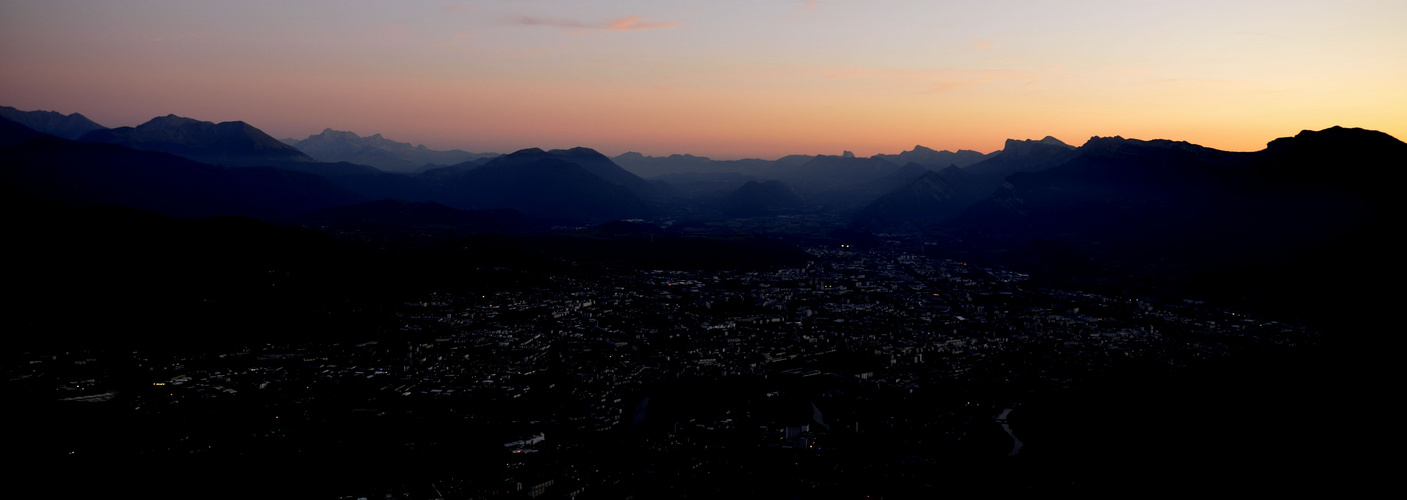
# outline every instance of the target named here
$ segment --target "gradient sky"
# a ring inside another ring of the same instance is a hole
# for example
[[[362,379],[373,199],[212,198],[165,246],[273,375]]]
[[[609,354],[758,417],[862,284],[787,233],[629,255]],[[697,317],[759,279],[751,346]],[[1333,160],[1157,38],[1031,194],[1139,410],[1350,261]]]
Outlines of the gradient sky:
[[[210,1],[192,0],[0,0],[0,105],[83,114],[106,126],[130,126],[169,113],[210,121],[243,120],[279,138],[302,138],[328,127],[446,149],[507,152],[526,147],[593,147],[611,156],[630,150],[651,154],[690,153],[720,158],[777,157],[784,154],[895,153],[919,144],[938,149],[1000,150],[1004,139],[1054,136],[1078,145],[1094,135],[1183,140],[1227,150],[1258,150],[1274,138],[1337,125],[1377,129],[1407,140],[1407,0],[957,1],[889,0],[650,0]]]

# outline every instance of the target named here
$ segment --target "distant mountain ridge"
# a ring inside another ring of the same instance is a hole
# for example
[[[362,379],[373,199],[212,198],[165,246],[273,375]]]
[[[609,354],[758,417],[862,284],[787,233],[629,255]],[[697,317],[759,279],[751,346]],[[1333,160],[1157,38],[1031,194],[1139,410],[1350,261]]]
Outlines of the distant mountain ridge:
[[[705,157],[686,154],[675,154],[663,157],[647,156],[637,152],[627,152],[611,159],[619,166],[643,178],[655,178],[663,176],[687,173],[738,173],[750,176],[761,175],[773,167],[777,162],[772,160],[754,159],[728,160],[715,160]]]
[[[242,215],[280,221],[307,211],[368,200],[388,199],[440,203],[454,208],[480,210],[510,208],[539,217],[575,221],[644,216],[655,212],[662,197],[661,187],[632,175],[589,147],[547,151],[534,148],[508,155],[480,158],[414,175],[386,172],[364,164],[319,162],[243,122],[212,123],[168,114],[135,127],[89,131],[78,144],[59,139],[0,117],[0,147],[8,160],[4,174],[16,194],[76,204],[103,203],[139,208],[179,217]],[[416,214],[434,213],[436,205],[415,206]],[[330,132],[323,135],[360,139],[355,134]],[[370,141],[395,144],[373,135]]]
[[[78,139],[84,142],[120,145],[134,149],[168,153],[204,163],[231,166],[279,166],[292,163],[307,163],[316,161],[294,148],[275,139],[260,130],[241,121],[215,123],[177,116],[173,114],[155,118],[136,127],[124,127],[91,131]]]
[[[993,157],[1002,151],[997,151],[985,154],[972,150],[938,151],[917,144],[912,150],[902,152],[898,154],[880,154],[873,156],[900,165],[911,163],[915,163],[934,170],[940,170],[950,166],[965,167]]]
[[[55,136],[41,132],[21,124],[2,117],[0,117],[0,147],[17,145],[38,138],[53,138]]]
[[[829,155],[786,155],[775,160],[753,159],[729,160],[716,160],[706,157],[684,154],[675,154],[661,157],[647,156],[637,152],[628,152],[612,158],[618,165],[644,178],[649,178],[688,173],[734,173],[763,178],[777,178],[778,172],[786,172],[793,168]],[[939,151],[916,144],[914,149],[896,154],[879,154],[866,158],[857,157],[849,152],[834,157],[842,158],[883,160],[894,165],[904,165],[912,163],[937,171],[950,166],[965,167],[996,156],[1000,151],[984,154],[973,150]]]
[[[80,206],[93,204],[125,206],[185,218],[238,215],[270,220],[283,220],[313,210],[357,202],[359,198],[339,188],[326,179],[315,175],[273,168],[230,168],[205,164],[166,153],[136,150],[117,145],[81,143],[51,137],[31,140],[19,145],[0,149],[0,184],[8,196],[43,199]]]
[[[1049,136],[1036,140],[1008,140],[998,153],[942,152],[920,146],[896,155],[793,155],[774,160],[716,161],[686,154],[655,158],[629,152],[613,160],[590,148],[553,149],[530,148],[492,158],[485,156],[411,175],[348,162],[322,163],[243,122],[212,123],[168,114],[136,127],[89,130],[82,141],[114,145],[107,149],[71,142],[0,116],[0,140],[10,192],[77,203],[113,203],[178,215],[235,214],[277,219],[341,203],[385,199],[428,204],[406,209],[421,215],[439,213],[438,204],[461,210],[511,209],[552,220],[594,221],[673,214],[702,217],[766,215],[782,207],[799,207],[830,215],[854,214],[854,223],[871,230],[899,226],[926,231],[948,221],[976,232],[1022,238],[1067,238],[1071,241],[1097,241],[1106,248],[1159,245],[1207,250],[1215,237],[1250,248],[1265,248],[1271,242],[1327,241],[1360,216],[1386,207],[1403,153],[1401,141],[1381,132],[1338,127],[1277,139],[1256,153],[1227,152],[1179,141],[1093,137],[1077,148]],[[388,148],[411,147],[376,135],[369,137],[327,129],[316,138]],[[668,181],[644,179],[622,166],[692,165],[702,172],[666,174]],[[913,161],[899,165],[892,158],[986,158],[971,164],[938,169]],[[212,165],[274,167],[315,176],[267,172],[241,174]],[[58,122],[80,116],[47,112],[17,112]],[[1372,182],[1333,168],[1372,168]],[[188,160],[137,152],[161,152]]]
[[[545,151],[539,148],[526,149],[485,161],[477,160],[454,166],[429,170],[413,178],[417,191],[411,198],[420,201],[435,201],[460,209],[512,208],[527,214],[551,217],[582,218],[617,218],[652,214],[657,210],[646,200],[654,195],[656,187],[621,168],[593,149],[579,148]]]
[[[1396,181],[1361,182],[1364,174],[1376,179],[1401,178],[1400,169],[1391,168],[1407,157],[1407,144],[1379,132],[1336,127],[1317,132],[1304,131],[1292,138],[1275,139],[1262,151],[1245,153],[1228,152],[1177,141],[1093,137],[1080,147],[1072,159],[1051,169],[1013,174],[996,194],[966,210],[955,222],[983,233],[1022,239],[1058,240],[1075,248],[1105,253],[1150,256],[1163,255],[1203,262],[1234,261],[1242,264],[1262,261],[1271,254],[1282,258],[1333,243],[1352,234],[1371,234],[1387,212]],[[1349,168],[1363,175],[1344,176],[1334,172]]]
[[[969,207],[987,198],[999,190],[1008,176],[1020,172],[1039,171],[1054,167],[1067,161],[1075,155],[1075,148],[1048,135],[1040,140],[1007,140],[1003,149],[976,163],[963,167],[951,166],[923,179],[890,192],[875,200],[860,211],[853,223],[864,227],[879,228],[898,225],[909,227],[928,225],[956,217]]]
[[[51,111],[21,111],[15,108],[6,106],[0,106],[0,117],[23,125],[39,132],[67,139],[74,140],[91,131],[106,128],[78,113],[74,113],[67,115]]]
[[[378,134],[367,137],[362,137],[352,132],[335,130],[328,128],[320,133],[301,140],[287,139],[283,141],[315,159],[326,162],[344,162],[371,166],[389,172],[412,173],[420,171],[431,165],[447,166],[477,159],[498,157],[499,153],[475,153],[459,150],[440,151],[429,149],[424,146],[390,140]]]

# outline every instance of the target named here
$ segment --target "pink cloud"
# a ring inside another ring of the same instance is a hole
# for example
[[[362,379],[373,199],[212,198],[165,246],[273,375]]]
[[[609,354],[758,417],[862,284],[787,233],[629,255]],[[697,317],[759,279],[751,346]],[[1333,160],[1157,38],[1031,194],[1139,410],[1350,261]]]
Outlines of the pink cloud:
[[[524,16],[517,19],[518,24],[533,26],[548,26],[573,29],[582,29],[616,31],[629,31],[671,28],[681,24],[676,22],[668,22],[646,21],[637,16],[631,16],[602,23],[589,23],[578,21],[537,18]]]

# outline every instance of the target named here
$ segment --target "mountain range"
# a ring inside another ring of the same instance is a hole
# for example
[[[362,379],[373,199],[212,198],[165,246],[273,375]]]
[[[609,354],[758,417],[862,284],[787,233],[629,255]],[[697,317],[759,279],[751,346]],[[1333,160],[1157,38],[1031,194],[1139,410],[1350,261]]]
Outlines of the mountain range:
[[[171,115],[155,118],[136,127],[124,127],[94,130],[82,135],[78,140],[84,142],[119,145],[133,149],[168,153],[209,164],[232,166],[279,166],[294,163],[314,162],[314,160],[296,149],[272,138],[264,132],[241,121],[215,123]]]
[[[460,150],[439,151],[427,148],[423,145],[414,145],[387,139],[378,134],[367,137],[362,137],[352,132],[334,130],[329,128],[320,133],[301,140],[293,139],[282,139],[285,143],[320,161],[333,163],[342,162],[371,166],[389,172],[414,173],[438,166],[454,165],[477,159],[498,157],[499,153],[472,153]]]
[[[411,192],[406,198],[418,201],[436,201],[453,207],[467,209],[512,208],[528,214],[554,218],[571,217],[622,218],[654,214],[654,209],[644,198],[652,195],[654,187],[642,179],[621,169],[604,156],[587,148],[545,151],[536,147],[522,150],[481,163],[474,161],[459,165],[429,170],[412,178]]]
[[[1008,176],[1021,172],[1039,171],[1055,167],[1074,157],[1076,148],[1048,136],[1038,141],[1029,140],[1021,141],[1008,139],[1003,149],[978,162],[963,168],[952,166],[915,180],[874,200],[859,211],[855,223],[860,227],[881,228],[899,226],[907,227],[928,225],[950,219],[960,214],[969,207],[989,197],[1001,187]]]
[[[990,158],[1001,152],[999,151],[985,154],[972,150],[940,151],[925,147],[917,144],[913,149],[892,155],[884,154],[874,156],[899,165],[915,163],[928,168],[938,170],[951,166],[965,167]]]
[[[76,205],[115,205],[149,210],[176,217],[202,217],[238,215],[270,220],[285,220],[312,210],[356,202],[360,198],[341,189],[325,178],[310,174],[266,167],[230,168],[206,164],[165,153],[136,150],[116,145],[73,142],[53,137],[43,137],[0,149],[0,176],[6,196],[43,199]]]
[[[106,128],[77,113],[66,115],[51,111],[21,111],[15,108],[6,106],[0,106],[0,117],[42,133],[72,140],[76,140],[89,132]]]
[[[1076,150],[1073,158],[1052,168],[1011,174],[1002,188],[960,215],[955,222],[972,231],[1022,241],[1056,241],[1086,255],[1170,259],[1204,264],[1259,265],[1299,258],[1354,238],[1373,238],[1389,212],[1389,179],[1401,176],[1392,165],[1407,157],[1407,144],[1379,132],[1336,127],[1320,131],[1304,131],[1291,138],[1277,139],[1259,152],[1231,153],[1175,141],[1094,137]]]
[[[810,212],[849,221],[861,231],[918,231],[955,234],[1021,247],[1032,242],[1070,254],[1163,257],[1214,262],[1251,262],[1263,254],[1292,259],[1384,223],[1394,179],[1407,150],[1401,141],[1380,132],[1336,127],[1274,140],[1262,151],[1242,153],[1221,151],[1184,142],[1095,136],[1077,148],[1049,136],[1039,140],[1010,140],[995,154],[937,152],[921,147],[896,155],[795,155],[773,160],[716,161],[683,154],[658,159],[630,153],[611,159],[589,148],[523,150],[405,174],[349,162],[321,162],[243,122],[214,123],[167,115],[135,127],[87,130],[77,142],[0,117],[0,170],[6,195],[79,205],[98,204],[127,206],[179,217],[238,215],[278,221],[298,220],[311,212],[379,200],[399,200],[375,206],[390,212],[353,223],[343,216],[338,224],[368,227],[415,224],[466,231],[505,231],[526,221],[599,222],[627,218],[655,218],[705,223],[709,220]],[[57,132],[56,123],[82,123],[81,116],[19,112]],[[327,130],[313,138],[369,143],[404,144]],[[692,165],[695,171],[675,171],[647,180],[624,167],[661,172],[663,164]],[[946,158],[947,167],[918,163],[919,157]],[[483,212],[507,209],[518,215]]]

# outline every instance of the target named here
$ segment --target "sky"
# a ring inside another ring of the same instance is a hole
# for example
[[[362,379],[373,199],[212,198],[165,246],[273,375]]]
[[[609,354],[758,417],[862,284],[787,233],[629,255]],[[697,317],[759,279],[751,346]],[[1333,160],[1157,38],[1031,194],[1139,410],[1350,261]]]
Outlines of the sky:
[[[1257,151],[1274,138],[1336,126],[1369,128],[1407,139],[1407,0],[1195,0],[1167,1],[1041,0],[709,0],[458,0],[238,0],[0,0],[0,105],[82,114],[108,127],[134,126],[156,116],[174,114],[214,122],[242,120],[278,138],[303,138],[329,127],[446,149],[488,152],[587,146],[613,156],[630,150],[653,155],[685,153],[721,158],[775,158],[786,154],[893,153],[913,148],[998,150],[1006,138],[1035,139],[1050,135],[1077,145],[1094,136],[1181,140],[1229,151]]]

